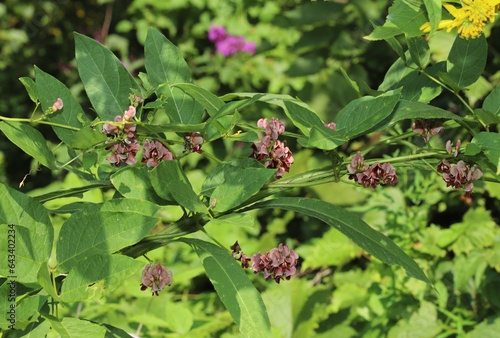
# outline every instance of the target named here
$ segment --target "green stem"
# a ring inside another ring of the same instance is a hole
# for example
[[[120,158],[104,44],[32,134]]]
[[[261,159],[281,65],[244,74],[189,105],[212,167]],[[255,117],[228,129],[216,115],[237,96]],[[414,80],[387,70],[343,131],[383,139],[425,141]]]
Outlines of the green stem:
[[[36,120],[20,118],[10,118],[2,116],[0,116],[0,120],[18,122],[36,123],[50,125],[57,127],[73,130],[78,131],[81,129],[79,128],[60,124],[51,122],[50,121]]]

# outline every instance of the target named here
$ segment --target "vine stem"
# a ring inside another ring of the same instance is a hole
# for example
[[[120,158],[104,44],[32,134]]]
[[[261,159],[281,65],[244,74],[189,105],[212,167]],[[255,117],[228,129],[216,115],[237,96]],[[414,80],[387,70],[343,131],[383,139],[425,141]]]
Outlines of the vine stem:
[[[51,122],[50,121],[36,120],[21,118],[10,118],[2,116],[0,116],[0,120],[16,122],[20,122],[35,123],[50,125],[57,127],[73,130],[78,131],[82,130],[81,129],[76,127],[69,126]]]

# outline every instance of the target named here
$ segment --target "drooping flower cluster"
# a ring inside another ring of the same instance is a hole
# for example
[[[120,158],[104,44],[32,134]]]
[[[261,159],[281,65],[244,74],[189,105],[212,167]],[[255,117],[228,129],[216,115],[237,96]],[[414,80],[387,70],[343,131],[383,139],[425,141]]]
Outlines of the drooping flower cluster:
[[[276,174],[276,178],[281,178],[285,172],[289,172],[289,168],[294,162],[293,156],[289,148],[285,146],[285,141],[278,140],[278,137],[284,132],[285,128],[284,124],[281,120],[272,118],[268,123],[267,118],[263,119],[262,118],[258,120],[257,125],[260,128],[264,128],[265,130],[262,134],[262,139],[259,135],[259,142],[253,142],[252,147],[253,153],[248,157],[254,158],[269,168],[278,168]]]
[[[102,132],[108,136],[112,140],[104,142],[108,145],[105,150],[111,150],[112,154],[107,159],[111,165],[118,167],[124,162],[129,165],[134,165],[137,161],[135,157],[140,148],[140,147],[135,136],[136,132],[136,124],[126,124],[123,122],[130,122],[136,114],[136,110],[134,106],[129,106],[129,110],[125,111],[123,117],[121,115],[117,115],[114,120],[115,123],[123,123],[120,125],[105,123],[103,126]]]
[[[449,33],[453,28],[457,28],[458,33],[464,38],[476,38],[482,34],[484,26],[489,22],[494,22],[497,10],[500,4],[500,0],[461,0],[462,7],[457,8],[452,5],[444,2],[443,5],[454,18],[453,20],[442,20],[439,24],[437,29],[441,29],[446,28]],[[427,33],[431,31],[430,23],[426,23],[419,28]]]
[[[160,140],[155,141],[145,140],[143,146],[142,154],[142,158],[141,162],[147,164],[147,167],[154,167],[158,165],[160,161],[167,160],[174,160],[174,155],[168,149],[162,141]]]
[[[184,151],[186,152],[188,151],[193,152],[202,153],[201,148],[204,140],[202,136],[199,132],[191,132],[184,135]]]
[[[447,187],[452,186],[456,189],[464,188],[464,197],[469,197],[473,192],[473,181],[482,178],[483,173],[480,169],[473,166],[467,166],[463,160],[458,161],[457,165],[451,165],[444,158],[441,163],[438,165],[437,170],[443,173],[443,179],[446,183]]]
[[[295,274],[297,261],[299,257],[297,253],[286,245],[284,247],[281,242],[278,247],[268,251],[263,256],[260,252],[252,255],[250,259],[242,252],[238,259],[237,255],[241,250],[237,240],[234,245],[230,247],[233,251],[233,257],[242,263],[242,268],[248,268],[250,260],[252,262],[252,269],[255,274],[262,272],[266,281],[272,279],[279,284],[281,280],[288,280]]]
[[[172,272],[162,266],[160,262],[158,264],[154,265],[147,264],[142,273],[141,282],[141,290],[143,291],[150,287],[151,287],[152,296],[156,295],[158,296],[159,291],[163,290],[166,285],[170,286],[172,284],[173,278]]]
[[[349,173],[348,178],[354,180],[365,187],[371,186],[376,189],[377,185],[385,186],[388,184],[394,185],[397,181],[398,178],[394,168],[390,163],[382,163],[376,162],[370,166],[364,162],[364,158],[362,157],[360,152],[351,158],[351,163],[346,166]]]
[[[427,142],[429,141],[431,136],[437,134],[441,133],[444,129],[444,128],[441,122],[430,119],[421,119],[423,120],[418,120],[414,122],[412,126],[413,132],[414,132],[422,136]]]
[[[222,26],[217,26],[211,25],[209,30],[208,35],[209,40],[215,44],[217,51],[221,53],[227,57],[232,54],[240,52],[247,52],[255,55],[256,44],[252,42],[247,42],[243,36],[238,36],[228,35],[225,28]]]

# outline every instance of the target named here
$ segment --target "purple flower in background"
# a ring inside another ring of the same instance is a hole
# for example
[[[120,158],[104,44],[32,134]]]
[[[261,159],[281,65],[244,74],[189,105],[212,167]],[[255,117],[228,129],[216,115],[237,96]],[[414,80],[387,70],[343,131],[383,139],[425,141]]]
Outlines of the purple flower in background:
[[[208,37],[211,42],[215,42],[223,40],[227,37],[227,33],[225,28],[222,26],[217,26],[211,25],[208,33]]]
[[[232,54],[240,52],[245,52],[255,54],[256,46],[255,42],[247,42],[243,36],[228,35],[225,28],[222,26],[216,26],[212,25],[209,30],[208,37],[210,41],[215,43],[217,51],[227,57]]]

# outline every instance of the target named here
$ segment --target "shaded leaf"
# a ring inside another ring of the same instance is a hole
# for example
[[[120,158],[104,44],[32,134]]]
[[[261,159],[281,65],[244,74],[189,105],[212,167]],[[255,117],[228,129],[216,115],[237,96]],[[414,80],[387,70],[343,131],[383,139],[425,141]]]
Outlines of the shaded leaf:
[[[18,122],[2,121],[0,124],[0,128],[7,138],[29,155],[48,168],[53,170],[57,169],[55,158],[53,154],[49,149],[43,136],[40,132],[29,125],[25,123]]]
[[[206,271],[208,276],[221,300],[244,336],[261,337],[272,337],[270,324],[266,309],[259,293],[247,277],[245,272],[229,253],[229,252],[213,244],[196,239],[181,239],[186,243],[194,246]]]
[[[497,175],[499,174],[500,168],[500,134],[496,133],[486,132],[477,133],[471,141],[472,144],[478,145],[485,154],[488,159],[497,169]]]
[[[67,275],[62,285],[60,296],[61,302],[71,303],[85,300],[96,297],[100,298],[113,291],[121,285],[124,280],[144,267],[144,263],[125,256],[118,255],[98,254],[79,260]]]
[[[299,104],[298,102],[290,101],[284,101],[284,106],[285,104],[287,114],[291,119],[294,123],[294,125],[298,127],[304,135],[309,136],[309,130],[314,126],[322,126],[323,122],[319,116],[304,104]]]
[[[94,128],[90,125],[82,128],[81,130],[74,133],[70,141],[71,147],[78,149],[82,149],[86,150],[98,144],[105,142],[109,138],[104,134],[103,134],[100,128]]]
[[[311,133],[308,142],[307,146],[325,150],[330,150],[334,149],[343,144],[349,141],[341,135],[345,135],[339,130],[335,131],[327,127],[323,126],[313,126],[311,129]]]
[[[113,253],[124,247],[137,243],[146,236],[157,223],[158,219],[150,216],[146,216],[134,211],[129,212],[125,211],[116,212],[110,211],[101,211],[85,212],[74,213],[62,226],[59,235],[57,246],[57,260],[61,271],[69,271],[78,262],[90,256],[100,253]],[[135,201],[136,205],[140,205],[136,199]],[[141,202],[146,205],[147,202]]]
[[[38,92],[36,84],[31,78],[27,77],[21,77],[19,79],[24,86],[31,100],[35,103],[38,101]]]
[[[111,181],[113,185],[123,196],[131,198],[143,199],[155,203],[162,205],[169,204],[169,201],[159,196],[156,192],[150,178],[148,167],[126,167],[111,175]]]
[[[150,178],[156,193],[161,197],[168,200],[172,199],[172,198],[182,206],[194,212],[208,213],[208,209],[201,201],[197,195],[193,190],[191,185],[185,174],[181,168],[178,161],[163,161],[151,171]]]
[[[8,234],[13,234],[7,230],[14,230],[15,234],[15,241],[16,245],[15,250],[16,257],[15,268],[16,281],[20,283],[37,283],[37,273],[41,265],[49,259],[52,248],[54,232],[47,210],[38,202],[35,199],[2,184],[0,184],[0,195],[2,199],[0,206],[0,226],[4,235],[0,240],[0,252],[2,256],[3,263],[1,269],[3,277],[12,275],[7,268],[8,242]],[[13,229],[7,225],[14,225]]]

